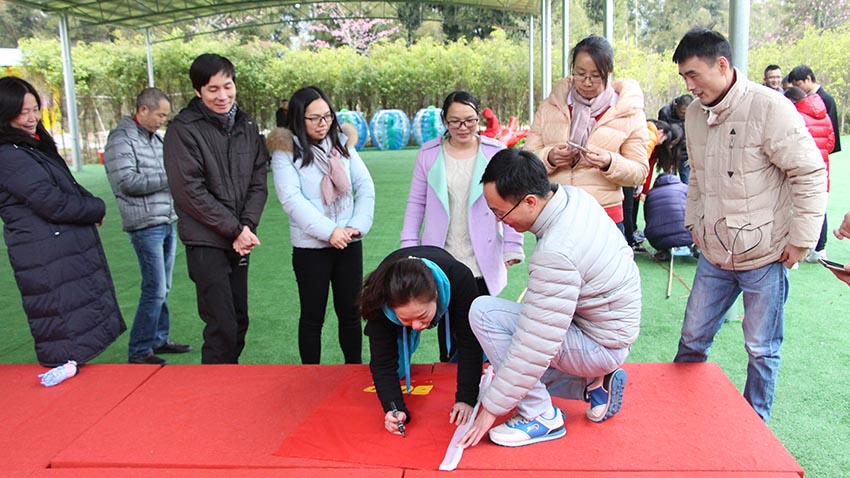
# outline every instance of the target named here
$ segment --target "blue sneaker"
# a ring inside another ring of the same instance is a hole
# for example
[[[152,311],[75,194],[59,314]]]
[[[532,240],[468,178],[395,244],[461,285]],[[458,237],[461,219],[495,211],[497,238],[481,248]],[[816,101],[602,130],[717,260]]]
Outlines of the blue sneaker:
[[[632,235],[633,236],[633,240],[637,243],[641,243],[645,241],[647,239],[646,238],[643,232],[639,230],[635,230]]]
[[[499,445],[509,447],[517,447],[560,438],[566,435],[563,412],[558,408],[554,406],[550,412],[551,417],[547,418],[541,415],[531,420],[523,418],[519,414],[515,415],[505,423],[493,428],[489,432],[489,437],[492,442]]]
[[[693,256],[690,246],[682,246],[678,247],[674,247],[672,250],[672,254],[677,257],[689,256]]]
[[[601,422],[611,417],[620,411],[622,404],[623,396],[627,375],[625,371],[619,368],[604,377],[602,386],[593,389],[586,392],[585,400],[590,402],[590,406],[586,413],[587,418],[595,422]]]

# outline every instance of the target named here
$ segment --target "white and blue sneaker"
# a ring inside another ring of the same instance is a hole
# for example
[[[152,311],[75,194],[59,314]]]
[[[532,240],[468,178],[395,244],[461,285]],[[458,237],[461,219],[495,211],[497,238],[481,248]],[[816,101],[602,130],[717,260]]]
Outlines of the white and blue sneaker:
[[[603,377],[602,384],[598,387],[587,391],[585,400],[590,402],[590,406],[586,413],[587,418],[595,422],[601,422],[611,417],[620,411],[622,404],[624,391],[627,375],[623,369],[619,368]]]
[[[523,418],[518,413],[504,423],[489,430],[489,437],[492,442],[499,445],[509,447],[517,447],[560,438],[566,435],[563,412],[558,408],[553,406],[549,413],[541,415],[531,420]]]

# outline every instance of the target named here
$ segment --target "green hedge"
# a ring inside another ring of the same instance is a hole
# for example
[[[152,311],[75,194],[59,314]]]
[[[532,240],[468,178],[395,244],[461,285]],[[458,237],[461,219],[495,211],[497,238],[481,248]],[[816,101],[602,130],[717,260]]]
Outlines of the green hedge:
[[[359,110],[369,119],[378,108],[400,108],[412,117],[418,109],[431,105],[439,106],[445,95],[456,89],[466,89],[478,96],[484,106],[490,106],[505,123],[514,114],[525,124],[528,120],[528,43],[508,38],[504,31],[496,30],[488,39],[440,43],[425,39],[408,47],[403,41],[377,43],[365,55],[348,48],[309,50],[290,50],[278,44],[256,40],[246,42],[225,35],[188,37],[183,40],[155,43],[153,49],[156,85],[171,96],[174,110],[183,107],[194,94],[187,73],[192,60],[201,53],[214,52],[230,57],[237,69],[238,102],[268,128],[273,126],[278,101],[305,85],[317,85],[327,91],[337,109]],[[119,34],[113,42],[78,43],[72,50],[82,134],[110,129],[121,115],[131,113],[136,94],[147,85],[146,55],[143,37],[123,38]],[[850,102],[850,73],[845,52],[850,51],[850,28],[826,32],[810,31],[793,46],[776,43],[761,46],[750,53],[750,78],[761,82],[762,64],[779,63],[785,72],[798,63],[807,62],[835,97],[843,117]],[[626,42],[616,42],[615,77],[638,79],[645,93],[647,117],[655,117],[659,107],[686,90],[671,59],[673,49],[663,54],[641,50]],[[63,84],[58,40],[24,39],[19,42],[25,58],[25,75],[59,99]],[[541,64],[539,50],[533,62],[538,78]],[[91,144],[85,144],[86,158],[95,159]],[[554,79],[561,78],[560,63],[555,61]],[[540,79],[535,79],[536,101],[540,101]],[[561,58],[560,47],[554,48],[553,59]],[[182,38],[181,31],[172,31],[168,36]],[[57,101],[56,114],[65,101]]]

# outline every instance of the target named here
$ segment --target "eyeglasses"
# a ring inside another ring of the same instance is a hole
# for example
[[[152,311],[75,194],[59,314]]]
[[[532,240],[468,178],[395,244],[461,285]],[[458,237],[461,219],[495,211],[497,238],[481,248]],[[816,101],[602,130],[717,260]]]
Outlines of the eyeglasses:
[[[597,84],[602,82],[603,80],[602,76],[597,74],[593,75],[584,75],[573,72],[573,78],[578,82],[582,83],[589,80],[593,84]]]
[[[450,120],[446,121],[449,127],[453,129],[459,129],[464,127],[473,128],[478,124],[480,118],[471,118],[463,120]]]
[[[515,210],[524,200],[528,195],[529,194],[526,194],[509,210],[507,212],[500,216],[500,215],[493,213],[495,214],[498,221],[503,222],[505,218]]]
[[[331,123],[334,117],[333,113],[329,112],[325,114],[320,116],[319,115],[315,116],[305,116],[305,120],[309,121],[311,124],[316,125],[321,124],[323,121],[328,124]]]

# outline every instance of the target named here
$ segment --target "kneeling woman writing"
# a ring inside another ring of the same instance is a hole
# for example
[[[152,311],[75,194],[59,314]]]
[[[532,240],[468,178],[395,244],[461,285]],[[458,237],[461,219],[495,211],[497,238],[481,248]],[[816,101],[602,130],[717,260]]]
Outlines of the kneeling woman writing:
[[[470,270],[442,249],[430,246],[418,246],[400,249],[390,254],[364,281],[361,299],[362,314],[366,323],[365,332],[369,339],[371,355],[370,368],[380,402],[385,412],[384,425],[389,432],[400,435],[398,423],[408,423],[411,415],[405,404],[399,381],[400,376],[406,378],[408,391],[410,386],[410,357],[417,348],[422,330],[436,327],[442,321],[448,321],[449,329],[448,337],[457,342],[457,359],[458,365],[456,401],[450,412],[449,421],[457,426],[467,422],[476,403],[482,364],[483,352],[469,325],[468,317],[470,305],[478,294],[477,282]]]

